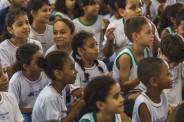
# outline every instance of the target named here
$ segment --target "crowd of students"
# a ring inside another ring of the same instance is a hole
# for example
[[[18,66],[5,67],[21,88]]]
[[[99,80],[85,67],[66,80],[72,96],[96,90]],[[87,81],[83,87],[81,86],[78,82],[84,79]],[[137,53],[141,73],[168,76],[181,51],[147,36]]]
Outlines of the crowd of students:
[[[0,104],[0,122],[87,122],[183,122],[184,106],[183,102],[184,96],[184,1],[174,0],[0,0]]]

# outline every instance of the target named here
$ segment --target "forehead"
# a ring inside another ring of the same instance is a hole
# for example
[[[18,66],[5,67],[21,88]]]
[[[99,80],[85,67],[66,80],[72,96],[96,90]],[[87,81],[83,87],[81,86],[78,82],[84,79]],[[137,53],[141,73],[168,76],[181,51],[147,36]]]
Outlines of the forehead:
[[[151,29],[152,29],[152,28],[151,24],[147,22],[147,24],[146,22],[143,26],[142,24],[141,31],[147,31]]]
[[[28,18],[26,14],[22,14],[18,15],[15,19],[15,22],[21,21],[25,21],[29,19]]]
[[[96,43],[96,38],[94,36],[90,36],[92,37],[89,37],[85,40],[84,45],[94,43]]]
[[[69,28],[67,24],[65,22],[61,21],[57,21],[54,25],[53,28],[54,30],[63,29]]]
[[[140,1],[142,0],[126,0],[126,5],[129,6],[133,5],[137,5],[143,2]]]
[[[121,91],[120,88],[121,87],[117,84],[115,84],[111,86],[110,90],[109,95],[113,95]]]

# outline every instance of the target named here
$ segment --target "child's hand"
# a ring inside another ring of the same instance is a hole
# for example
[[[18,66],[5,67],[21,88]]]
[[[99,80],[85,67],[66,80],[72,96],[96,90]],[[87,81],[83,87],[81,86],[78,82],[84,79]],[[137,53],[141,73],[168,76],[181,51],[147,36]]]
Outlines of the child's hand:
[[[110,23],[108,19],[104,19],[103,22],[102,30],[103,28],[105,31],[108,26],[109,24]]]
[[[144,4],[146,5],[146,8],[150,8],[151,2],[151,0],[144,0]]]
[[[181,104],[179,104],[179,105],[175,107],[172,111],[172,113],[168,114],[168,116],[166,120],[166,122],[174,122],[174,120],[176,113],[178,110]]]
[[[165,8],[164,9],[165,3],[161,3],[159,7],[158,8],[158,13],[160,16],[163,12]]]
[[[112,77],[113,76],[113,72],[112,71],[110,72],[104,74],[104,75]]]
[[[114,32],[115,28],[110,28],[106,30],[105,35],[106,36],[108,41],[114,41],[115,36],[113,32]]]

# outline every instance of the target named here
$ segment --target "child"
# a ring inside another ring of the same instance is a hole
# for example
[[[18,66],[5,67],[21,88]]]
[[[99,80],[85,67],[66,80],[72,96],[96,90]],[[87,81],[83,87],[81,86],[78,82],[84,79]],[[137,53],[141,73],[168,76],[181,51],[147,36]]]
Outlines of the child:
[[[81,6],[84,12],[84,15],[80,17],[73,20],[73,22],[75,26],[76,31],[74,32],[78,32],[82,30],[85,31],[92,33],[96,38],[97,43],[99,48],[99,55],[98,59],[103,60],[104,58],[102,51],[103,32],[103,29],[107,29],[106,28],[108,24],[103,18],[103,16],[99,15],[98,14],[100,8],[99,1],[100,0],[81,0],[80,3]],[[104,20],[104,24],[103,25],[103,20]],[[103,26],[105,27],[102,27]]]
[[[83,106],[84,102],[82,99],[77,102],[71,109],[72,110],[68,112],[68,116],[66,113],[67,111],[65,99],[64,88],[67,84],[73,84],[76,78],[77,73],[75,69],[75,66],[73,61],[67,53],[63,51],[53,51],[47,55],[45,59],[41,61],[40,59],[40,64],[44,64],[41,66],[44,67],[45,72],[52,81],[52,82],[43,89],[39,95],[34,106],[32,116],[33,122],[39,122],[55,120],[56,121],[68,122],[72,122],[77,115],[79,110]]]
[[[130,42],[125,34],[124,29],[124,25],[127,20],[132,17],[139,16],[143,16],[142,11],[142,4],[141,0],[118,0],[117,3],[119,12],[122,17],[121,19],[117,20],[114,21],[110,23],[106,31],[105,35],[107,39],[104,40],[103,45],[103,49],[104,55],[108,57],[112,55],[115,51],[116,52],[116,56],[124,49],[128,46],[132,45],[131,44],[131,40]],[[155,47],[157,52],[157,43],[159,39],[156,28],[150,20],[150,22],[153,27],[154,40],[154,44],[152,47],[153,54],[158,53],[156,52],[155,51]]]
[[[31,22],[31,31],[29,37],[29,38],[39,40],[42,45],[44,53],[45,53],[47,49],[48,49],[54,44],[53,37],[53,27],[50,25],[48,25],[51,12],[50,4],[48,0],[29,0],[27,7],[28,13],[30,14],[30,18],[29,18]]]
[[[75,18],[76,18],[77,11],[76,10],[76,5],[77,3],[76,2],[78,1],[74,0],[57,0],[55,6],[55,11],[51,14],[51,18],[55,21],[59,19],[64,18],[71,20],[71,21]]]
[[[42,73],[43,69],[39,67],[39,65],[38,61],[43,57],[42,53],[37,45],[33,44],[24,44],[18,48],[16,54],[17,62],[14,67],[15,67],[15,73],[12,77],[9,82],[9,87],[8,92],[12,93],[15,95],[19,105],[20,109],[23,114],[25,121],[26,122],[30,122],[30,115],[32,114],[32,110],[35,102],[40,92],[50,81],[50,80],[43,72]]]
[[[13,94],[5,92],[1,92],[5,89],[7,89],[8,80],[8,76],[6,71],[2,66],[0,63],[0,92],[1,90],[0,95],[0,121],[3,122],[23,122],[24,120],[22,116],[15,97]]]
[[[114,61],[113,70],[113,75],[117,82],[119,82],[122,91],[125,92],[125,103],[127,103],[129,99],[135,100],[135,98],[139,95],[139,91],[142,91],[146,89],[146,88],[140,81],[137,76],[137,68],[140,61],[145,58],[151,56],[148,46],[153,46],[154,36],[152,32],[152,27],[150,23],[147,18],[141,17],[133,17],[126,21],[124,29],[125,29],[125,33],[129,40],[133,43],[132,46],[121,51]],[[127,105],[125,105],[125,111],[131,118],[131,113],[127,113],[127,110],[131,112],[131,108],[127,108]],[[133,108],[133,104],[131,107]]]
[[[90,79],[95,78],[93,77],[99,76],[105,74],[109,73],[108,72],[106,65],[102,61],[98,60],[97,61],[98,54],[98,50],[97,43],[94,36],[90,33],[86,32],[82,31],[84,32],[80,32],[75,35],[72,41],[72,48],[73,52],[72,56],[76,63],[75,62],[75,67],[78,72],[77,77],[77,78],[74,85],[71,85],[71,91],[74,97],[75,96],[79,96],[79,94],[75,94],[78,88],[83,88],[86,86]],[[81,95],[81,92],[80,93]]]
[[[42,51],[42,47],[40,43],[40,42],[31,39],[27,39],[29,35],[30,31],[30,27],[29,22],[27,16],[27,14],[23,11],[19,9],[14,9],[10,10],[6,17],[5,22],[5,26],[3,38],[5,39],[0,45],[0,59],[2,63],[2,65],[7,67],[8,74],[11,76],[12,74],[12,66],[16,61],[16,56],[15,58],[17,48],[21,46],[23,44],[28,43],[32,43],[37,44],[40,48]]]
[[[173,76],[169,69],[169,68],[168,64],[161,59],[157,58],[146,58],[141,61],[138,67],[138,77],[143,83],[147,88],[147,90],[146,91],[141,93],[136,100],[135,103],[134,107],[133,112],[132,122],[167,122],[170,120],[171,122],[171,118],[168,117],[174,113],[171,113],[167,118],[168,110],[168,103],[167,99],[166,94],[163,89],[167,89],[172,88],[172,78]]]
[[[117,0],[109,0],[109,3],[108,3],[111,9],[112,13],[112,15],[110,19],[109,18],[109,22],[111,22],[115,20],[117,20],[121,18],[121,16],[118,11],[117,2]]]
[[[182,3],[175,3],[177,4],[169,5],[167,6],[164,11],[159,24],[159,29],[161,38],[162,38],[168,34],[171,33],[175,33],[176,27],[176,14],[183,6],[184,8],[184,4]]]
[[[91,80],[90,82],[86,87],[84,93],[84,98],[85,104],[83,108],[81,111],[82,119],[81,117],[80,122],[105,122],[103,121],[110,122],[130,122],[130,120],[123,112],[124,99],[123,98],[121,95],[121,90],[118,84],[115,83],[114,79],[108,76],[100,76]]]
[[[53,36],[55,43],[55,44],[46,51],[45,55],[46,55],[51,52],[53,51],[60,50],[64,50],[68,52],[72,57],[72,51],[71,42],[74,34],[75,28],[74,24],[69,20],[64,18],[58,20],[54,23],[53,28]]]
[[[182,122],[183,121],[184,111],[184,103],[182,103],[178,109],[175,116],[175,121],[173,122]]]
[[[160,47],[158,50],[158,57],[162,59],[167,62],[169,66],[171,71],[173,74],[173,78],[172,83],[173,81],[173,86],[171,89],[167,89],[167,92],[168,102],[171,107],[174,108],[179,104],[182,102],[182,93],[183,89],[184,71],[184,62],[183,64],[184,58],[184,42],[182,38],[177,34],[169,34],[166,36],[161,40]]]
[[[178,12],[176,16],[176,20],[177,32],[179,34],[184,38],[184,8],[183,8],[179,11]]]

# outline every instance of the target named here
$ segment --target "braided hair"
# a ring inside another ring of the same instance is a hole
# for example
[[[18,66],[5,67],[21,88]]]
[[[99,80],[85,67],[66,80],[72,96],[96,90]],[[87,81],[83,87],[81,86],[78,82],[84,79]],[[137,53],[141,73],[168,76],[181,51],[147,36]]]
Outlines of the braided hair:
[[[72,55],[73,59],[77,62],[83,71],[84,71],[85,81],[82,82],[86,82],[85,83],[89,81],[89,78],[90,74],[85,71],[85,68],[82,60],[81,59],[81,58],[77,50],[77,49],[82,47],[83,46],[85,41],[86,41],[90,38],[93,37],[93,34],[83,31],[82,31],[78,33],[74,36],[74,37],[72,41],[72,48],[73,52]],[[103,69],[99,64],[98,60],[96,60],[98,59],[94,60],[94,63],[98,68],[100,72],[104,73]]]

